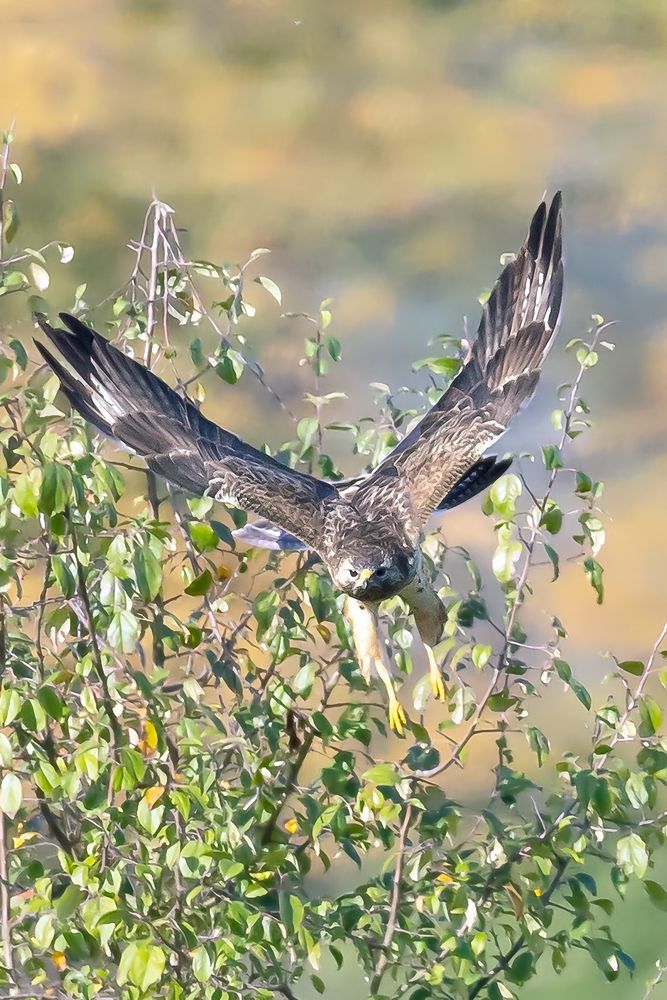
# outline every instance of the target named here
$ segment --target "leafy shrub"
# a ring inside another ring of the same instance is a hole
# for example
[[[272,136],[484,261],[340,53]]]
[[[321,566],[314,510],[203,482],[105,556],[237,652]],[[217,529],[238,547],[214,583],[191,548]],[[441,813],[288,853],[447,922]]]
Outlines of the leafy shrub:
[[[609,981],[633,966],[606,923],[630,879],[642,879],[649,901],[664,911],[667,894],[650,869],[664,833],[659,791],[667,776],[667,759],[655,689],[664,630],[646,660],[618,662],[594,700],[560,652],[567,629],[555,615],[545,639],[523,614],[537,580],[559,577],[562,557],[578,564],[591,583],[591,601],[603,601],[601,483],[570,464],[570,442],[591,426],[582,384],[606,347],[606,325],[597,316],[585,339],[570,342],[573,374],[553,415],[556,439],[542,448],[532,487],[520,470],[501,478],[483,502],[498,541],[490,572],[436,534],[427,539],[428,564],[449,612],[439,652],[448,688],[448,711],[432,710],[427,679],[411,680],[416,651],[401,600],[388,602],[384,621],[411,718],[407,743],[388,743],[383,698],[360,675],[337,597],[319,566],[306,556],[238,551],[231,531],[245,516],[168,490],[60,408],[57,380],[32,362],[17,339],[2,343],[0,646],[2,669],[0,700],[0,984],[30,997],[293,998],[305,976],[322,992],[321,957],[361,964],[375,996],[510,999],[545,961],[562,970],[572,948],[585,948]],[[186,257],[171,208],[154,199],[148,208],[129,280],[93,313],[116,341],[203,401],[206,384],[254,379],[276,395],[246,347],[253,311],[246,293],[252,280],[280,301],[279,287],[258,272],[261,250],[239,268]],[[390,449],[426,400],[417,394],[404,406],[380,386],[380,413],[355,425],[327,422],[325,379],[342,355],[327,301],[309,323],[303,362],[313,373],[309,415],[295,421],[293,439],[279,452],[286,461],[335,477],[339,472],[324,447],[341,440],[371,463]],[[43,309],[51,250],[66,264],[73,251],[54,242],[39,250],[13,250],[17,215],[7,192],[22,176],[10,163],[6,136],[3,163],[2,293],[33,292],[31,306]],[[552,754],[550,736],[531,720],[537,700],[562,697],[588,721],[570,750]],[[457,802],[446,791],[452,769],[478,773],[477,747],[496,747],[490,795]],[[416,364],[435,375],[426,395],[432,398],[455,369],[456,342],[441,340],[440,355]],[[360,868],[353,888],[338,887],[339,859],[345,856]],[[169,338],[176,327],[190,334],[189,353]],[[612,895],[599,888],[591,870],[611,876]],[[73,309],[91,313],[79,287]]]

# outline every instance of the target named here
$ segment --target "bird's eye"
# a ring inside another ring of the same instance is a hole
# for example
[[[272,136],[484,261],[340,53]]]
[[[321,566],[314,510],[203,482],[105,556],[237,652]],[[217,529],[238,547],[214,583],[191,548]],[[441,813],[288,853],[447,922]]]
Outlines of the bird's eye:
[[[358,570],[355,569],[351,567],[349,567],[348,572],[350,577],[355,579],[358,575]]]
[[[385,576],[387,571],[385,567],[381,567],[376,570],[376,576],[381,578]]]

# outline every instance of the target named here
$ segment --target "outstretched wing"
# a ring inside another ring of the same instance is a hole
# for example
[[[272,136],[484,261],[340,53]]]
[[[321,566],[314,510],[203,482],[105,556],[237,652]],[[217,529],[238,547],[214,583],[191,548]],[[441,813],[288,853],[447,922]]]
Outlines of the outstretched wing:
[[[561,307],[563,279],[561,221],[561,195],[556,194],[548,211],[543,201],[534,215],[528,235],[516,257],[505,266],[484,308],[477,335],[468,359],[440,399],[359,489],[359,501],[365,492],[376,504],[384,491],[406,493],[416,515],[423,523],[440,502],[506,428],[519,409],[533,397],[543,361],[555,335]]]
[[[144,458],[150,470],[192,494],[207,495],[270,519],[315,549],[322,535],[323,501],[337,495],[334,486],[288,468],[202,416],[198,409],[145,367],[130,358],[76,318],[62,312],[61,318],[69,330],[55,329],[39,316],[37,322],[76,375],[72,375],[44,345],[36,343],[43,357],[60,379],[61,387],[71,404],[96,428]]]

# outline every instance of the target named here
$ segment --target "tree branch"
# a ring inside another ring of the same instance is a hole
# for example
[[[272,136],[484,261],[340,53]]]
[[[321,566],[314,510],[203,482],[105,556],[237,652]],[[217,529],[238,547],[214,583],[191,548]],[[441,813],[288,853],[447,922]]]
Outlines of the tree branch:
[[[376,964],[374,976],[371,985],[371,994],[374,995],[378,992],[384,972],[389,961],[389,952],[396,929],[396,925],[405,857],[407,832],[412,818],[412,804],[407,801],[403,821],[400,829],[397,859],[394,875],[391,900],[387,926],[381,947],[381,953]]]

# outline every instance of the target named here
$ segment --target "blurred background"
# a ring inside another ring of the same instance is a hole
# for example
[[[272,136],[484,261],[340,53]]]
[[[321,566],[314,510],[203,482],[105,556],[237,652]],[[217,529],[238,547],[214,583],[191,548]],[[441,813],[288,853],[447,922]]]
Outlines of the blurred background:
[[[584,334],[592,312],[620,322],[611,335],[618,347],[589,376],[587,394],[597,425],[576,447],[577,463],[607,483],[608,541],[600,556],[606,568],[606,603],[598,608],[582,575],[565,572],[549,597],[577,641],[571,660],[589,686],[606,670],[597,652],[611,647],[619,657],[645,657],[667,612],[665,487],[667,483],[667,110],[667,6],[658,0],[613,4],[605,0],[472,0],[468,2],[349,0],[190,0],[61,0],[54,5],[24,0],[3,9],[4,44],[0,69],[0,128],[16,120],[14,156],[23,166],[21,242],[34,247],[52,237],[74,244],[78,255],[53,281],[48,300],[56,308],[71,306],[76,285],[88,282],[87,301],[97,302],[125,281],[133,263],[126,242],[137,235],[152,190],[175,208],[191,252],[199,258],[242,261],[258,245],[273,252],[261,265],[282,287],[284,311],[316,311],[321,299],[333,296],[334,332],[343,344],[344,361],[328,388],[348,393],[330,416],[353,418],[370,412],[370,382],[405,383],[415,358],[434,353],[426,344],[437,334],[461,335],[465,316],[477,327],[478,296],[497,276],[499,254],[517,247],[544,190],[564,189],[568,270],[564,327],[534,404],[502,443],[514,451],[549,438],[555,387],[573,372],[565,341]],[[558,979],[546,970],[521,996],[550,1000],[573,988],[596,997],[642,998],[653,961],[666,956],[664,921],[637,893],[621,911],[616,931],[639,965],[637,978],[608,986],[584,958]],[[296,365],[307,332],[258,289],[252,347],[275,387],[298,413],[307,380]],[[275,444],[292,433],[289,420],[250,378],[228,399],[220,382],[206,409],[238,433]],[[493,549],[493,528],[472,504],[449,517],[446,535],[483,555]],[[366,995],[356,970],[346,968],[331,989],[347,988],[350,1000]],[[7,314],[18,335],[30,333],[21,296],[13,296]],[[585,724],[581,713],[563,727]],[[667,997],[664,985],[650,995]]]

